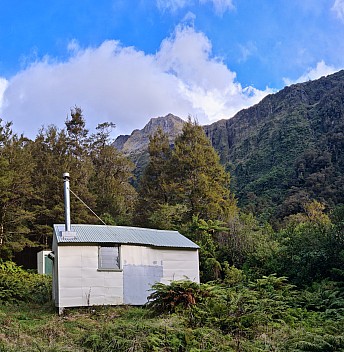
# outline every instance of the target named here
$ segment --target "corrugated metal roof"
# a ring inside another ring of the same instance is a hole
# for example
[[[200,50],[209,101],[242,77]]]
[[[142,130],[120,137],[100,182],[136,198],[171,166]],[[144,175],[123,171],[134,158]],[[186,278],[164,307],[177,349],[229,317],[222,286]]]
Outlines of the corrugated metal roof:
[[[58,243],[113,243],[126,244],[145,245],[159,247],[188,248],[200,248],[195,244],[177,231],[151,229],[143,228],[118,226],[76,224],[78,225],[71,225],[71,231],[76,232],[76,237],[65,237],[61,236],[61,231],[65,231],[65,224],[54,224],[54,232]]]

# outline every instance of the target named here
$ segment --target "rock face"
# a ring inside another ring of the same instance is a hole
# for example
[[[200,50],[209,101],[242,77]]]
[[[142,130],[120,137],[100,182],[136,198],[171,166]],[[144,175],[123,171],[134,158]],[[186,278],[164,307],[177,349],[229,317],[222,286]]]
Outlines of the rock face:
[[[113,144],[114,147],[119,150],[123,150],[124,145],[126,142],[130,137],[130,135],[121,135],[117,137]]]
[[[135,175],[134,186],[137,186],[137,182],[142,174],[149,160],[148,146],[149,144],[149,137],[160,127],[169,137],[170,145],[173,145],[175,139],[182,131],[184,120],[172,114],[161,117],[152,118],[142,130],[134,130],[129,137],[129,135],[122,135],[117,137],[113,144],[113,145],[131,160],[135,164],[134,177]]]
[[[140,153],[140,155],[148,150],[149,141],[149,137],[159,128],[157,127],[161,127],[163,131],[169,135],[169,139],[171,144],[173,144],[175,139],[181,132],[183,127],[184,121],[180,118],[171,114],[169,114],[163,117],[151,118],[149,122],[145,126],[142,130],[134,130],[130,136],[126,135],[122,135],[118,137],[113,144],[117,149],[121,151],[126,155],[132,157]]]

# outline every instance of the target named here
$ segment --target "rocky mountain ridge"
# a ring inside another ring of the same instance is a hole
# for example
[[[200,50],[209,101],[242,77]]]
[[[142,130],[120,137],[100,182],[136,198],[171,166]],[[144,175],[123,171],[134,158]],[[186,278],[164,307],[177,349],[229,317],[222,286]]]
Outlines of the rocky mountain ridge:
[[[171,144],[173,144],[175,137],[181,133],[184,121],[180,118],[172,114],[167,115],[162,117],[151,118],[142,130],[137,129],[132,132],[131,135],[122,135],[116,138],[113,145],[117,149],[121,151],[128,156],[134,156],[148,150],[149,138],[160,127],[164,132],[168,134]]]

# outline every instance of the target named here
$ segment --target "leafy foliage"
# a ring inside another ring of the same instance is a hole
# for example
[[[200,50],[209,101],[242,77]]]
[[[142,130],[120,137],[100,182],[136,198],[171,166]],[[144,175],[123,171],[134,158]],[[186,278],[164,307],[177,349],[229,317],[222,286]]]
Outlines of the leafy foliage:
[[[197,215],[206,220],[222,220],[227,218],[231,209],[235,204],[229,192],[229,175],[221,165],[217,154],[206,137],[201,127],[196,123],[192,123],[190,119],[184,126],[182,134],[176,138],[174,148],[172,152],[171,160],[170,189],[172,201],[177,203],[186,204],[188,211],[188,216],[185,220],[191,220],[193,215]]]
[[[159,226],[166,213],[170,215],[169,223],[173,225],[183,222],[191,221],[193,216],[198,216],[206,220],[215,220],[225,219],[236,209],[235,202],[229,191],[229,176],[220,164],[218,156],[200,126],[190,119],[184,125],[182,134],[176,138],[174,146],[170,148],[167,136],[159,129],[150,140],[149,150],[150,154],[150,160],[140,184],[140,197],[138,213],[141,214],[141,221],[150,220],[149,225]],[[175,206],[179,210],[179,214],[174,213]]]
[[[62,176],[64,172],[71,172],[71,190],[89,206],[110,223],[125,224],[131,223],[132,216],[136,200],[136,192],[130,183],[132,175],[133,165],[111,145],[110,132],[114,125],[110,123],[99,124],[96,134],[90,135],[81,108],[74,107],[66,121],[66,128],[61,130],[52,125],[40,130],[34,141],[29,140],[22,136],[19,137],[11,131],[11,123],[0,123],[0,259],[11,259],[16,252],[20,252],[27,246],[49,247],[51,244],[52,224],[64,221],[64,210]],[[71,205],[74,223],[95,223],[99,221],[76,197],[71,196]]]
[[[240,280],[232,280],[230,286],[223,284],[210,286],[202,284],[197,287],[198,292],[206,289],[207,294],[198,299],[193,300],[191,305],[189,299],[184,300],[190,292],[196,293],[194,283],[183,283],[182,290],[176,290],[170,285],[158,284],[157,290],[150,303],[149,308],[160,314],[164,312],[171,312],[171,307],[164,302],[180,302],[180,307],[187,307],[184,309],[173,309],[177,314],[185,319],[186,326],[190,329],[212,329],[216,331],[220,330],[223,335],[231,336],[232,343],[231,347],[233,351],[258,351],[262,350],[295,351],[341,351],[344,342],[342,328],[344,315],[343,306],[344,302],[340,297],[343,293],[340,288],[335,294],[331,287],[332,283],[326,282],[312,291],[296,291],[295,286],[289,284],[286,278],[269,275],[252,281]],[[232,278],[234,271],[236,277],[243,277],[239,270],[232,269]],[[337,312],[336,317],[332,316],[335,308]],[[180,301],[174,297],[180,297]],[[177,306],[173,303],[172,307]]]
[[[50,301],[51,295],[51,277],[28,272],[17,266],[15,263],[7,261],[8,262],[0,262],[0,303],[4,304],[24,302],[43,303]]]
[[[343,351],[343,323],[344,319],[343,284],[325,281],[305,290],[298,290],[283,277],[271,275],[252,280],[244,279],[244,273],[239,269],[231,268],[228,283],[197,284],[190,282],[180,282],[157,286],[157,293],[148,307],[94,307],[67,310],[64,316],[57,316],[49,306],[16,303],[15,305],[0,305],[0,323],[2,330],[0,337],[0,348],[5,351],[16,351],[20,349],[27,351],[41,350],[54,351],[173,351],[177,352],[198,351],[227,351],[231,352],[252,351]],[[12,270],[22,270],[14,266]]]
[[[146,306],[158,313],[173,313],[179,308],[187,309],[211,294],[211,287],[207,285],[200,285],[191,281],[185,280],[183,281],[173,281],[168,285],[161,283],[157,283],[152,286],[153,291],[148,297],[148,302]]]
[[[308,206],[306,215],[302,214],[293,218],[287,227],[279,232],[278,237],[281,245],[279,249],[276,253],[276,269],[279,273],[283,273],[288,276],[291,280],[299,285],[309,284],[316,280],[320,280],[333,275],[333,270],[341,268],[344,263],[342,254],[344,250],[343,233],[338,231],[327,216],[323,214],[321,204],[314,202]]]
[[[30,232],[29,225],[33,218],[33,214],[29,207],[29,203],[33,193],[31,181],[31,174],[33,167],[33,161],[31,156],[27,149],[28,140],[22,136],[19,137],[11,131],[11,123],[2,124],[0,119],[0,171],[1,175],[0,180],[0,258],[10,258],[13,251],[20,251],[27,245],[32,245],[32,242],[26,235]]]
[[[114,128],[113,124],[107,123],[102,123],[96,127],[98,132],[91,136],[91,144],[90,153],[92,162],[94,169],[93,173],[90,179],[89,187],[91,191],[95,196],[96,206],[97,213],[103,218],[106,213],[112,218],[111,223],[124,224],[130,224],[136,201],[136,191],[129,182],[132,176],[134,165],[111,145],[110,136],[111,129]]]

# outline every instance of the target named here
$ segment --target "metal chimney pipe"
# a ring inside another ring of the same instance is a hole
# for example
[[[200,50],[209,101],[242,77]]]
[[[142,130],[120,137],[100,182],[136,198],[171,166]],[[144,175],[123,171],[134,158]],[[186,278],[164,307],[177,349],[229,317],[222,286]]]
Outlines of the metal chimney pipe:
[[[63,174],[64,186],[64,194],[65,214],[65,230],[66,232],[70,232],[71,230],[71,226],[70,207],[70,187],[69,183],[70,177],[69,173],[65,173]]]

